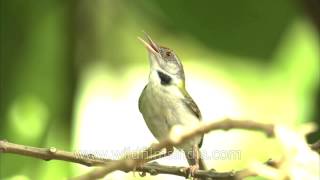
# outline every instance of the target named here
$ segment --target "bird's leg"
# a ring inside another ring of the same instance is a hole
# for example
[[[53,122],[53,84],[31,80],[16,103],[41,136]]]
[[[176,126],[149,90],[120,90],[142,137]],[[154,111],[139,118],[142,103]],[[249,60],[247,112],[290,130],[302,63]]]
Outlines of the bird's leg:
[[[147,161],[150,161],[162,158],[168,156],[172,154],[174,150],[173,146],[169,146],[165,148],[166,152],[161,154],[160,152],[154,152],[154,155],[152,152],[152,155],[147,158]]]
[[[199,170],[200,151],[198,146],[196,145],[195,145],[192,147],[192,151],[185,151],[185,153],[187,160],[189,164],[189,167],[185,169],[187,170],[185,171],[188,171],[190,173],[191,177],[194,177],[195,173]]]

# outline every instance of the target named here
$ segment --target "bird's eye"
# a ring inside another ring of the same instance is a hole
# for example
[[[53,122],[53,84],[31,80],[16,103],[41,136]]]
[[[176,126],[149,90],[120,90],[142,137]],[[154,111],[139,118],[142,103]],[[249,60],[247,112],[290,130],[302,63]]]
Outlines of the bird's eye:
[[[166,54],[166,56],[171,56],[171,52],[169,51],[167,51]]]

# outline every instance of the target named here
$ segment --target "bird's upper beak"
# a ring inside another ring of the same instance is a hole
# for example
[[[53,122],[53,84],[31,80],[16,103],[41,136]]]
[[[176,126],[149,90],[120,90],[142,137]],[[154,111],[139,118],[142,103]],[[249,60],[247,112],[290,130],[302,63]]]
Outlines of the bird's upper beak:
[[[159,54],[159,48],[157,44],[153,41],[147,33],[144,33],[146,38],[146,42],[143,38],[139,37],[138,38],[144,45],[148,50],[148,51],[156,56]]]

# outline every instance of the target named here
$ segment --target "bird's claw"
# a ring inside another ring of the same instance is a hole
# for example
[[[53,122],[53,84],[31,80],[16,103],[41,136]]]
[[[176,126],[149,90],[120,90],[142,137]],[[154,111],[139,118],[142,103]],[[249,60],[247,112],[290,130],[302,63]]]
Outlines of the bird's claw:
[[[196,172],[199,170],[199,165],[191,165],[185,169],[186,171],[187,173],[188,171],[188,177],[194,177]]]
[[[140,174],[139,171],[136,170],[142,168],[143,164],[137,164],[139,165],[134,166],[132,170],[133,176],[136,177],[136,173],[137,171],[140,177],[144,177],[145,175],[145,173],[141,172]]]

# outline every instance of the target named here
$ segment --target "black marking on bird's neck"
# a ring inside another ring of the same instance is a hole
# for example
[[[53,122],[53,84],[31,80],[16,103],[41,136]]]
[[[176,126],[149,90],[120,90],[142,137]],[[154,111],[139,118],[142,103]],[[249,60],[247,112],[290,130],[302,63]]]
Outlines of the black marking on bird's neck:
[[[169,85],[171,83],[172,79],[170,76],[160,71],[157,71],[157,73],[161,81],[161,84],[164,85]]]

